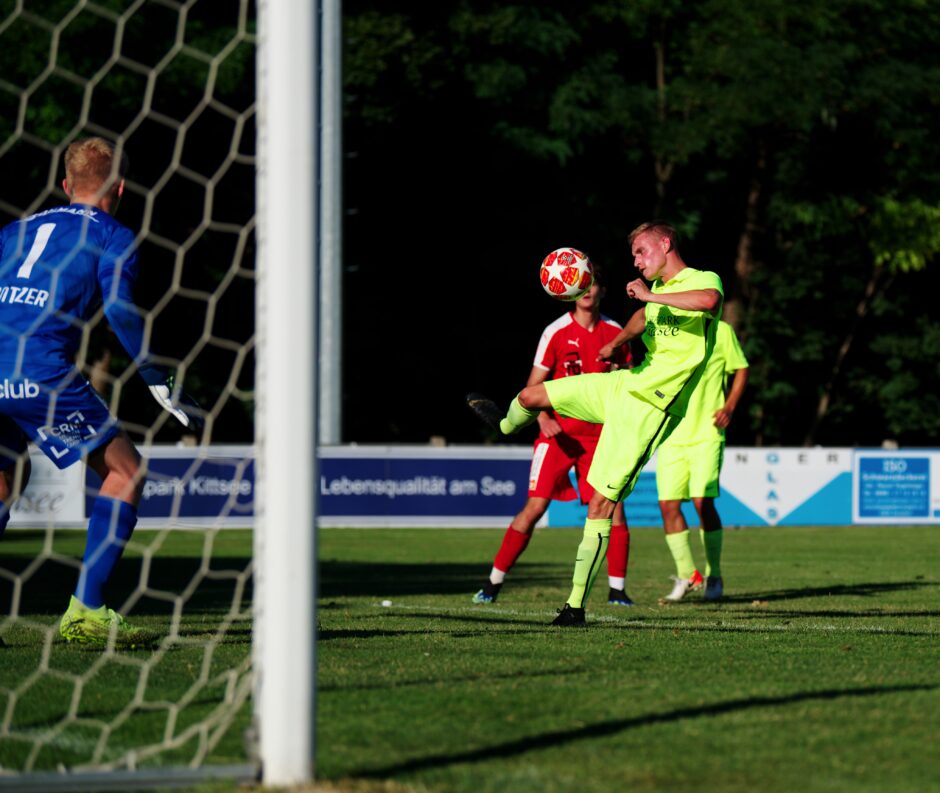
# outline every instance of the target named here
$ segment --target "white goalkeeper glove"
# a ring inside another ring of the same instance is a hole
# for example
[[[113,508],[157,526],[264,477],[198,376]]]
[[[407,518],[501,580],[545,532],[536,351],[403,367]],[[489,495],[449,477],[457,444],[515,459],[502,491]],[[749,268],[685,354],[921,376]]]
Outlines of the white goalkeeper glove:
[[[164,383],[148,385],[150,392],[163,409],[170,413],[184,426],[196,432],[202,429],[204,422],[198,405],[195,400],[181,390],[174,388],[174,377],[170,374]]]

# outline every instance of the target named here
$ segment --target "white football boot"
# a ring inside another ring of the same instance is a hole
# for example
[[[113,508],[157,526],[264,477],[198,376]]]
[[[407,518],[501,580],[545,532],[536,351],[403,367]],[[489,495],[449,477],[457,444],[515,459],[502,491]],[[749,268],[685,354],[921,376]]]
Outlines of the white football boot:
[[[675,582],[671,592],[662,599],[667,602],[680,602],[690,591],[696,591],[702,588],[704,580],[699,571],[696,570],[690,578],[683,578],[676,576],[669,576]]]

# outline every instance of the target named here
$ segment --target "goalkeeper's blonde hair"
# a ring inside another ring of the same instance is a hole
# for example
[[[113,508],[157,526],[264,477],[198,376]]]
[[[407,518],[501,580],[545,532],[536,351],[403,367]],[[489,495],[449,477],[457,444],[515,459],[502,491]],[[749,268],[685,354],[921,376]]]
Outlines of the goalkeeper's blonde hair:
[[[69,194],[86,194],[93,193],[104,194],[123,178],[126,171],[127,159],[123,152],[118,153],[114,145],[102,137],[90,137],[78,140],[69,145],[64,156],[67,186]]]

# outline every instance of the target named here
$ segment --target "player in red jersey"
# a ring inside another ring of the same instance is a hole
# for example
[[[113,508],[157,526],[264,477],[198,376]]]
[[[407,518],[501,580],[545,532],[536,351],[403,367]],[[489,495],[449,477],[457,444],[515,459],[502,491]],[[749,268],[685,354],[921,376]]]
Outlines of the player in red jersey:
[[[505,578],[530,541],[534,527],[546,511],[551,500],[569,501],[579,496],[583,504],[588,502],[594,491],[586,478],[602,426],[544,411],[538,416],[539,434],[534,444],[527,501],[507,529],[487,582],[473,597],[473,603],[491,603],[496,600]],[[595,264],[595,283],[574,305],[574,309],[546,327],[539,343],[527,387],[549,380],[585,373],[600,373],[631,364],[629,347],[625,345],[609,360],[600,360],[599,351],[618,335],[622,326],[600,313],[600,300],[603,295],[600,269]],[[631,606],[632,602],[624,591],[629,550],[629,533],[621,504],[616,507],[607,554],[610,591],[608,603]],[[578,480],[578,491],[571,485],[568,474],[573,466]]]

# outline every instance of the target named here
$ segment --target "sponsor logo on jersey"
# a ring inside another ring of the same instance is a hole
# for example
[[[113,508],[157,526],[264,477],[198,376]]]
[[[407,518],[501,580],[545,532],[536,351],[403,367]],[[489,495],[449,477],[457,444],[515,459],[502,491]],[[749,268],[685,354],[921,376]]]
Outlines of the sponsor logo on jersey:
[[[80,411],[73,411],[64,421],[56,425],[48,425],[38,428],[37,432],[46,448],[59,460],[71,449],[79,446],[98,434],[97,430],[88,422]],[[57,449],[52,441],[60,443],[67,448]]]
[[[19,382],[12,382],[5,378],[0,383],[0,399],[31,399],[37,397],[40,391],[39,386],[26,379]]]
[[[37,213],[25,219],[24,222],[54,214],[59,214],[63,213],[85,217],[97,223],[97,216],[100,211],[90,207],[63,206],[50,209]]]

